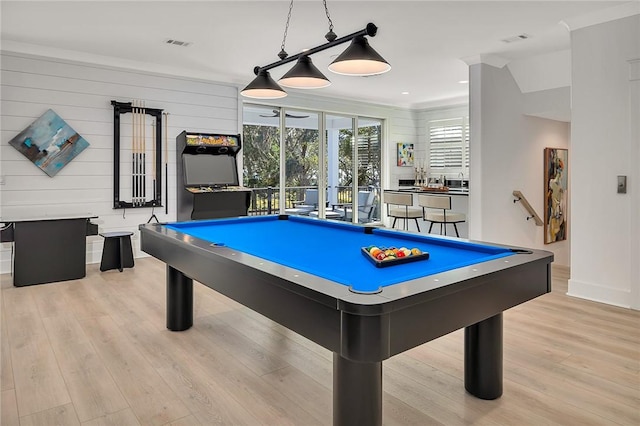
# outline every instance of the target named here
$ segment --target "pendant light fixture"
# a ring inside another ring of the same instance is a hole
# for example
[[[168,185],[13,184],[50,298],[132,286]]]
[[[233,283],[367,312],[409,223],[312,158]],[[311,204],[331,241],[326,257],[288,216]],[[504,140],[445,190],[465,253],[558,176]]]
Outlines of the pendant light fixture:
[[[327,43],[318,46],[304,51],[296,55],[289,56],[285,50],[285,44],[293,6],[293,0],[291,0],[281,48],[278,56],[281,60],[262,67],[256,66],[253,70],[257,77],[241,91],[241,95],[252,98],[265,99],[281,98],[288,94],[270,77],[269,70],[297,60],[297,63],[278,82],[283,86],[293,88],[308,89],[323,88],[332,84],[312,62],[311,55],[338,45],[351,41],[351,45],[329,65],[329,70],[338,74],[357,76],[375,75],[389,71],[391,67],[387,61],[370,46],[365,36],[374,37],[377,32],[377,28],[373,23],[369,23],[364,29],[340,38],[333,32],[333,26],[325,0],[323,2],[329,23],[329,30],[325,36]]]
[[[297,62],[278,82],[283,86],[292,88],[309,89],[322,88],[330,85],[331,83],[318,69],[312,62],[311,58],[307,55],[304,55],[299,58]]]
[[[261,99],[278,99],[287,96],[287,93],[273,80],[268,71],[263,70],[259,70],[255,79],[241,91],[241,94],[246,97]]]
[[[387,61],[372,48],[364,36],[357,36],[352,41],[350,46],[329,65],[329,70],[337,74],[358,76],[375,75],[384,73],[390,70],[391,68]]]

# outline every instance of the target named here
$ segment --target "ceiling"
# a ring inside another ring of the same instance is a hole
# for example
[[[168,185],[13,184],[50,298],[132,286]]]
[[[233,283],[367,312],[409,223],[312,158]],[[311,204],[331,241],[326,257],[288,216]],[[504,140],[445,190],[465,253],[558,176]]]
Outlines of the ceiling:
[[[277,62],[289,6],[289,1],[74,1],[4,1],[0,2],[2,49],[64,58],[232,83],[243,87],[253,79],[253,67]],[[468,97],[468,84],[458,82],[468,79],[468,65],[461,59],[486,55],[495,55],[508,61],[569,49],[569,32],[560,22],[599,12],[630,1],[357,1],[328,0],[327,4],[338,38],[360,30],[370,21],[379,27],[377,36],[369,38],[370,44],[393,66],[389,73],[370,77],[350,77],[333,74],[325,68],[348,44],[338,46],[313,55],[313,61],[333,83],[330,87],[307,93],[403,107],[413,107]],[[326,42],[324,35],[328,30],[328,23],[321,0],[295,0],[285,47],[290,55]],[[527,33],[531,38],[510,44],[501,40]],[[276,80],[289,69],[289,64],[270,70]],[[188,47],[166,44],[168,38],[191,43]]]

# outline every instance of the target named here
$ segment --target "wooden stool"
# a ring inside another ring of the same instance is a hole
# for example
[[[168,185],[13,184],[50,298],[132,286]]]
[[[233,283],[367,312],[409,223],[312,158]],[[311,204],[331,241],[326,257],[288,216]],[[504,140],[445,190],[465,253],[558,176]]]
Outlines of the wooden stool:
[[[98,234],[105,238],[100,268],[100,271],[104,271],[112,269],[117,269],[122,272],[124,268],[129,268],[134,267],[134,262],[131,241],[131,236],[134,232],[109,232]]]

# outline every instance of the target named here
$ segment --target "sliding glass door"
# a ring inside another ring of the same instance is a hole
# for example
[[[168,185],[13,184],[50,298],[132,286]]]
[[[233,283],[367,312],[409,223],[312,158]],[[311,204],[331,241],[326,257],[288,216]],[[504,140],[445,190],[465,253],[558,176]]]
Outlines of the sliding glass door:
[[[327,188],[333,210],[340,212],[343,220],[358,223],[368,223],[379,219],[379,202],[381,170],[381,121],[357,117],[342,116],[331,114],[325,115],[327,158]]]
[[[279,197],[280,179],[280,122],[278,110],[273,108],[255,105],[246,105],[243,109],[243,131],[241,156],[243,161],[243,174],[242,181],[244,186],[252,190],[251,203],[249,215],[257,215],[277,213],[280,209]]]
[[[319,163],[320,159],[319,123],[319,114],[301,111],[282,109],[284,116],[284,189],[286,213],[306,215],[318,215],[318,207],[323,197],[318,191],[321,176]]]
[[[358,189],[359,193],[358,216],[357,221],[364,223],[379,221],[381,217],[380,204],[382,173],[382,120],[360,117],[357,120],[357,145],[354,162],[354,170],[357,174]],[[363,191],[369,192],[368,196],[363,195]]]
[[[305,215],[363,223],[380,220],[380,201],[382,126],[381,120],[319,112],[244,104],[244,151],[244,185],[254,189],[254,199],[249,214],[283,213]]]

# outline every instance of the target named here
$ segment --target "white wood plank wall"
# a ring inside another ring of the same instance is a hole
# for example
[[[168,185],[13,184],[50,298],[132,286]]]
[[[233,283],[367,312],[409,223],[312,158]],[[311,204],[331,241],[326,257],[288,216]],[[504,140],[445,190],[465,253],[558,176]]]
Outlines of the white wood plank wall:
[[[241,128],[237,86],[178,77],[174,77],[0,51],[1,82],[0,129],[0,217],[30,215],[52,215],[82,212],[89,212],[98,216],[99,232],[121,230],[134,232],[134,253],[136,257],[145,255],[139,250],[137,225],[147,222],[152,214],[152,208],[113,210],[113,108],[110,101],[129,102],[136,99],[145,101],[145,107],[162,109],[170,114],[168,122],[169,213],[162,207],[153,211],[161,222],[176,219],[175,137],[183,130],[203,132],[237,133]],[[50,107],[91,145],[52,178],[48,176],[15,149],[7,143]],[[102,236],[87,237],[87,263],[100,262],[103,243]],[[2,243],[0,251],[0,273],[10,272],[10,243]],[[131,128],[121,125],[121,139],[131,138]],[[121,187],[130,185],[130,180],[122,179]],[[124,156],[131,151],[121,151]],[[162,167],[164,174],[164,157]]]
[[[1,84],[0,123],[0,186],[0,217],[28,215],[53,215],[78,212],[90,212],[98,216],[99,232],[106,232],[118,230],[134,232],[134,256],[146,256],[139,250],[138,225],[147,222],[153,213],[151,208],[118,210],[112,209],[113,187],[113,108],[110,101],[129,102],[143,99],[147,108],[163,109],[168,114],[169,214],[165,214],[164,206],[153,211],[161,222],[176,220],[175,136],[184,130],[204,132],[241,133],[241,102],[236,85],[150,73],[3,51],[0,55],[0,80]],[[412,178],[412,168],[396,166],[396,142],[415,143],[416,152],[424,153],[423,138],[424,124],[419,124],[415,113],[409,109],[317,96],[303,96],[292,93],[280,105],[385,119],[386,138],[382,188],[395,187],[399,178]],[[50,107],[89,142],[90,146],[51,179],[7,143]],[[103,240],[98,236],[87,237],[87,263],[100,262]],[[10,243],[2,243],[0,249],[0,273],[10,272]],[[121,141],[131,137],[131,129],[124,123],[121,127]],[[129,180],[123,178],[121,185],[122,193],[130,193]],[[126,156],[130,151],[121,149],[121,155]],[[123,123],[131,119],[123,116]]]

